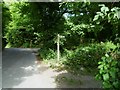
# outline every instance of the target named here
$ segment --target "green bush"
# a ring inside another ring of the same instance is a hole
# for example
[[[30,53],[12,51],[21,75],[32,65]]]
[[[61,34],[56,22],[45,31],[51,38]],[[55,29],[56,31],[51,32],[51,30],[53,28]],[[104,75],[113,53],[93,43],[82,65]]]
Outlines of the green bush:
[[[57,58],[57,52],[49,48],[41,48],[39,51],[40,57],[43,59],[47,59],[48,60]]]
[[[98,66],[98,62],[101,61],[101,56],[102,58],[105,54],[105,53],[110,51],[111,50],[116,48],[116,44],[115,46],[112,42],[106,42],[104,43],[103,42],[99,43],[88,44],[84,45],[86,44],[81,45],[74,50],[73,51],[67,50],[65,49],[66,54],[65,54],[67,59],[64,63],[65,65],[69,67],[69,68],[74,70],[78,70],[82,67],[87,68],[85,69],[93,68],[97,68]]]
[[[119,82],[120,76],[120,72],[119,74],[120,70],[120,48],[116,48],[118,49],[115,49],[110,52],[105,54],[106,55],[101,58],[101,61],[98,62],[99,66],[98,65],[99,72],[96,76],[96,78],[102,80],[103,82],[103,87],[105,88],[109,88],[116,89],[120,88],[120,80]]]
[[[7,40],[12,47],[21,47],[26,48],[35,47],[40,44],[39,43],[38,40],[37,42],[38,37],[34,32],[34,31],[29,28],[23,27],[18,27],[16,28],[10,29],[7,33],[6,35],[7,39]],[[36,40],[36,44],[35,42]]]
[[[90,45],[83,46],[79,46],[76,50],[72,51],[68,51],[65,53],[67,53],[66,57],[67,55],[67,61],[63,63],[65,63],[65,65],[66,65],[70,67],[71,67],[72,70],[73,68],[77,70],[78,69],[81,67],[89,68],[87,67],[96,68],[98,65],[98,60],[99,62],[101,58],[105,53],[105,49],[103,45],[99,44],[88,44]]]

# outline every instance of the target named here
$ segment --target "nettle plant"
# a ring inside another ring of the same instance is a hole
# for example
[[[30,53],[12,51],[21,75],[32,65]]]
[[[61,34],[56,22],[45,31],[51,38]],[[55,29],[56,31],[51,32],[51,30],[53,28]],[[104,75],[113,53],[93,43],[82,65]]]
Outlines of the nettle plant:
[[[117,47],[113,49],[113,47],[109,52],[105,54],[106,55],[102,57],[100,62],[98,62],[99,66],[98,65],[99,72],[96,76],[97,79],[102,80],[103,84],[103,87],[106,88],[110,88],[115,89],[120,88],[120,81],[119,83],[120,76],[120,72],[119,74],[120,70],[119,71],[120,67],[120,60],[119,62],[120,58],[120,50],[119,52],[120,48],[118,45]]]

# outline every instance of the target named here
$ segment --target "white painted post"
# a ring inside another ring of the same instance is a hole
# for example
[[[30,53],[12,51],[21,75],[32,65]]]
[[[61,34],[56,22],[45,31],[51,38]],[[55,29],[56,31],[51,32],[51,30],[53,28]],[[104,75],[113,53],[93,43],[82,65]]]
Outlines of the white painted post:
[[[57,36],[57,60],[59,61],[60,56],[59,45],[59,40],[60,42],[59,37],[59,33]]]

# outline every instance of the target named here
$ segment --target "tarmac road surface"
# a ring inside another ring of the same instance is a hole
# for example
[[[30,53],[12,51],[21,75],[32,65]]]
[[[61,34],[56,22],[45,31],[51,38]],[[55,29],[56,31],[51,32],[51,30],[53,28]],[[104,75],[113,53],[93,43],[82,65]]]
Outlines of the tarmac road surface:
[[[61,81],[61,77],[72,77],[72,75],[71,75],[65,71],[61,72],[58,72],[48,67],[47,65],[41,64],[36,63],[36,57],[34,52],[38,49],[20,48],[7,48],[3,51],[2,58],[2,87],[5,88],[76,88],[97,88],[101,87],[101,83],[97,81],[94,80],[94,77],[90,76],[83,76],[79,77],[83,84],[75,86],[69,85],[63,82],[60,83],[59,81]],[[56,81],[56,76],[58,81],[57,83]]]

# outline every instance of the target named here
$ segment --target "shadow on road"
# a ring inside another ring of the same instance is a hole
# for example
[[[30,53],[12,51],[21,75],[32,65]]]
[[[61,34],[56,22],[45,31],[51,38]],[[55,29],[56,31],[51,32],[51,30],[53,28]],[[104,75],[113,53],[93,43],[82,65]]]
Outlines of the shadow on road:
[[[2,70],[2,82],[3,80],[2,84],[3,88],[100,88],[101,86],[101,82],[94,80],[94,76],[87,75],[81,76],[76,76],[66,71],[62,71],[60,72],[52,69],[45,65],[40,63],[36,63],[37,59],[34,53],[32,53],[36,51],[32,49],[31,49],[11,48],[3,50],[2,58],[3,56],[2,61],[3,65]]]
[[[81,75],[77,76],[72,74],[68,72],[63,72],[65,73],[62,73],[58,75],[57,76],[55,82],[56,80],[56,84],[57,86],[55,87],[60,88],[101,88],[102,87],[102,83],[100,81],[96,81],[94,78],[94,76],[86,75],[82,76],[84,75]]]

